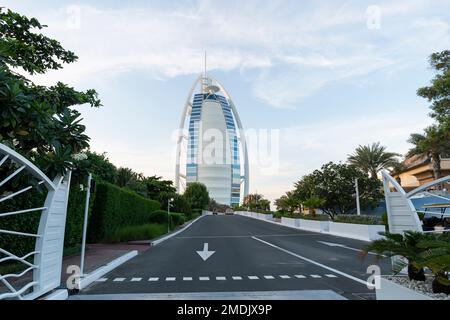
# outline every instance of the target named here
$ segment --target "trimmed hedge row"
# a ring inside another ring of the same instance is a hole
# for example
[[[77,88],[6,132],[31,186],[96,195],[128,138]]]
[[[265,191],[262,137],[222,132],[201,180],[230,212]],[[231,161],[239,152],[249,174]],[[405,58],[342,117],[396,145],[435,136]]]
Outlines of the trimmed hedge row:
[[[355,215],[338,215],[334,218],[333,222],[342,223],[354,224],[373,225],[382,225],[383,223],[381,217],[374,216],[360,215],[361,216]]]
[[[137,194],[108,183],[99,182],[96,187],[95,201],[92,210],[89,223],[89,242],[96,242],[104,240],[111,237],[124,227],[128,226],[148,224],[152,222],[152,213],[161,208],[159,202],[147,199]]]

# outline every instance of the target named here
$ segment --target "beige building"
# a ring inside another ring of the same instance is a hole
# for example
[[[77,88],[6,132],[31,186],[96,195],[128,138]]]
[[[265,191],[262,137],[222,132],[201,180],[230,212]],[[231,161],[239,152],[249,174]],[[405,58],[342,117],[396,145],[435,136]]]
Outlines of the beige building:
[[[427,156],[414,156],[403,161],[406,168],[403,172],[395,176],[396,179],[400,181],[402,187],[407,191],[409,191],[417,187],[425,184],[435,180],[434,178],[432,164],[430,160]],[[450,175],[450,158],[441,159],[441,164],[442,176],[446,176]]]

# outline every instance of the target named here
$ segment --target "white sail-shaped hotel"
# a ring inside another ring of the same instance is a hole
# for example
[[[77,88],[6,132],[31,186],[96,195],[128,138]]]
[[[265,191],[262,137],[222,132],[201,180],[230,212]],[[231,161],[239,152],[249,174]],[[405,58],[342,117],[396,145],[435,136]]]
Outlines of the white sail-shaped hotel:
[[[229,94],[219,82],[205,73],[196,79],[188,95],[182,115],[177,143],[176,175],[175,179],[178,192],[182,193],[188,184],[194,182],[203,183],[207,188],[212,199],[221,204],[232,205],[239,205],[248,193],[249,187],[249,174],[248,157],[243,127],[235,106]]]

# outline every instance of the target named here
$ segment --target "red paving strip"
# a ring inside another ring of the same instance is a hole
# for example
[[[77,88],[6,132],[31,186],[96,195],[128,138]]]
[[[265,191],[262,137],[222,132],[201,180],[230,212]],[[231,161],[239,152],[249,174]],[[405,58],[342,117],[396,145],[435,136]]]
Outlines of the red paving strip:
[[[149,245],[141,245],[122,243],[117,244],[89,244],[86,249],[85,266],[85,273],[89,273],[117,258],[133,250],[136,250],[141,253],[151,248]],[[64,287],[68,277],[71,275],[66,272],[68,266],[73,265],[80,266],[80,254],[75,254],[68,256],[64,256],[63,261],[61,283]],[[8,280],[15,288],[20,287],[27,283],[32,281],[32,271],[20,278]],[[0,292],[6,292],[7,289],[0,283]]]

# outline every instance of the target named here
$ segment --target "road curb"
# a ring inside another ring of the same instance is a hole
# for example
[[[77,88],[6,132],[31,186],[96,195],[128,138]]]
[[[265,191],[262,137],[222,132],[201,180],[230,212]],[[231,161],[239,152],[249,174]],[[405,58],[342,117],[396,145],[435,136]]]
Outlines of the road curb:
[[[121,265],[131,259],[138,255],[138,250],[133,250],[113,260],[107,264],[95,270],[84,277],[80,279],[77,290],[81,290],[85,288],[95,281],[99,279],[108,273]]]
[[[175,236],[184,231],[190,227],[196,222],[200,219],[208,215],[203,215],[199,217],[190,222],[190,223],[179,230],[178,230],[167,235],[157,240],[150,242],[150,246],[155,246]]]

